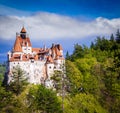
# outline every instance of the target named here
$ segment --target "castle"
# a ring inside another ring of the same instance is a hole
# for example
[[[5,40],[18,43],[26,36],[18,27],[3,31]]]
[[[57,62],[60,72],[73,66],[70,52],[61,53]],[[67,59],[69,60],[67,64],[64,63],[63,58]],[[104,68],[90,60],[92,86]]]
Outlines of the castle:
[[[42,84],[43,81],[47,87],[52,87],[52,82],[50,79],[55,70],[61,70],[61,66],[64,62],[63,49],[61,45],[59,44],[52,44],[51,48],[46,48],[46,46],[45,46],[42,48],[33,48],[31,43],[30,38],[29,38],[25,28],[23,26],[20,33],[16,33],[16,38],[12,51],[9,51],[8,54],[8,70],[7,68],[8,75],[7,73],[8,79],[8,84],[12,79],[12,71],[18,64],[22,70],[24,70],[29,79],[28,80],[29,83],[38,84]]]

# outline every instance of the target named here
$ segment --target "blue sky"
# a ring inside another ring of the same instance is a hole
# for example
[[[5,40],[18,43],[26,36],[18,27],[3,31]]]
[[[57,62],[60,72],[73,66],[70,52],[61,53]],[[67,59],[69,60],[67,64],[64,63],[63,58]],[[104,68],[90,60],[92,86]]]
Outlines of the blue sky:
[[[42,11],[56,13],[72,16],[83,16],[92,17],[92,18],[101,16],[104,17],[111,18],[118,17],[120,16],[119,9],[120,0],[28,0],[0,0],[0,4],[13,8],[20,10],[31,12],[35,12]]]
[[[7,52],[12,49],[15,38],[16,32],[20,32],[21,29],[23,25],[24,25],[31,39],[33,47],[41,47],[45,44],[49,47],[50,47],[52,43],[61,43],[64,49],[64,55],[67,50],[71,53],[72,53],[73,49],[73,47],[75,43],[84,44],[88,46],[90,45],[91,41],[94,41],[97,36],[104,36],[109,37],[110,34],[116,32],[116,30],[120,28],[120,10],[119,3],[120,5],[120,0],[0,0],[0,54],[0,62],[5,61]]]

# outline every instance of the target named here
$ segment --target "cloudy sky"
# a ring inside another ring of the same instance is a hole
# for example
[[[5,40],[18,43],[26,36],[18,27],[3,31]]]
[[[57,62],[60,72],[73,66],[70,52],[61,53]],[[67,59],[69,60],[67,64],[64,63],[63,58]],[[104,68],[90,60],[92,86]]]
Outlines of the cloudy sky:
[[[48,47],[50,47],[52,43],[61,43],[64,49],[64,55],[68,50],[70,54],[71,53],[72,53],[74,45],[74,44],[78,43],[82,45],[84,44],[85,45],[89,46],[92,40],[93,42],[97,36],[104,36],[108,38],[111,33],[115,34],[116,30],[120,28],[120,0],[0,0],[0,62],[5,61],[7,52],[12,49],[16,36],[16,32],[20,32],[20,31],[23,26],[26,28],[27,32],[28,33],[32,43],[33,47],[43,47],[44,43]]]

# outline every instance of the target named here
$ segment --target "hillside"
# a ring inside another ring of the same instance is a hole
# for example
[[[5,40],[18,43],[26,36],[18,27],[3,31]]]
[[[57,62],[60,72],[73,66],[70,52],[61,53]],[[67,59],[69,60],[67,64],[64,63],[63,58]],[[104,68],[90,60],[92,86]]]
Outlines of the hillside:
[[[15,113],[16,111],[20,113],[35,113],[33,112],[40,113],[120,113],[120,58],[120,34],[118,29],[115,36],[112,34],[108,40],[104,37],[97,37],[95,41],[91,43],[90,48],[76,44],[74,48],[73,54],[71,56],[67,51],[66,57],[66,61],[65,65],[66,67],[64,73],[59,72],[55,72],[51,79],[54,81],[56,90],[48,89],[43,86],[39,85],[35,85],[27,84],[25,79],[22,78],[22,71],[23,70],[19,69],[19,73],[21,81],[17,81],[18,79],[11,83],[6,87],[1,86],[0,91],[0,102],[2,102],[0,105],[1,113],[7,112],[10,113]],[[3,67],[0,67],[4,71]],[[17,74],[15,73],[16,78]]]
[[[83,112],[87,113],[91,113],[95,112],[100,113],[106,112],[111,113],[119,113],[120,111],[120,61],[120,34],[119,29],[114,37],[113,33],[110,37],[110,39],[106,39],[105,37],[97,37],[97,38],[94,43],[93,41],[91,44],[90,48],[86,47],[87,46],[82,46],[78,44],[75,45],[73,54],[69,56],[69,53],[66,54],[67,64],[68,65],[66,69],[67,69],[68,74],[67,74],[71,82],[74,86],[70,93],[75,95],[73,96],[72,97],[72,101],[70,104],[72,108],[71,109],[78,113],[78,112],[83,113]]]

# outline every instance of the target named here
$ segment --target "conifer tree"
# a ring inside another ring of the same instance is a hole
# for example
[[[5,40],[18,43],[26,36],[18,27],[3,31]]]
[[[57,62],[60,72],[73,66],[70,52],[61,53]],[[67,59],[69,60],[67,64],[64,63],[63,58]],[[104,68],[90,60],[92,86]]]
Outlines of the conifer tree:
[[[66,59],[68,60],[70,58],[68,50],[66,54]]]
[[[120,33],[119,28],[116,33],[116,42],[119,43],[120,43]]]
[[[17,95],[19,95],[23,90],[28,83],[27,81],[28,79],[26,76],[25,72],[18,66],[16,66],[12,71],[12,79],[9,85],[9,90],[10,90]]]
[[[111,34],[110,39],[111,42],[114,42],[114,36],[115,35]]]

